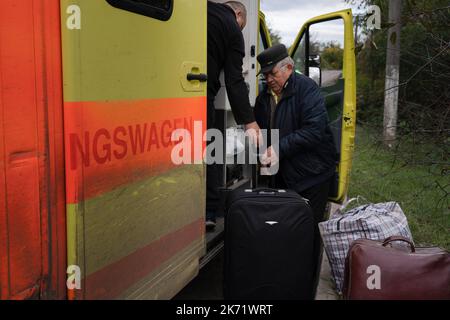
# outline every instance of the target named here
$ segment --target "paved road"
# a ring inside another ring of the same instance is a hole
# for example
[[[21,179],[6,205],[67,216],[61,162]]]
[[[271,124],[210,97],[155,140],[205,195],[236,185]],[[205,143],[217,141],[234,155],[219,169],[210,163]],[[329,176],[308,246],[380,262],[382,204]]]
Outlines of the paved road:
[[[342,75],[342,71],[340,70],[322,70],[322,86],[324,87],[333,85]]]
[[[223,300],[222,282],[223,278],[222,275],[223,253],[220,254],[210,262],[202,269],[197,277],[174,298],[174,300]],[[339,299],[333,288],[333,284],[331,278],[331,272],[328,261],[324,253],[319,283],[316,296],[316,300],[337,300]]]
[[[173,298],[176,300],[223,300],[223,288],[222,284],[223,278],[223,251],[219,254],[204,267],[200,271],[199,275],[188,284],[178,295]],[[324,253],[319,283],[316,296],[316,300],[336,300],[340,299],[333,289],[333,282],[331,276],[331,270],[325,253]],[[331,212],[334,212],[339,206],[332,204],[331,208]]]

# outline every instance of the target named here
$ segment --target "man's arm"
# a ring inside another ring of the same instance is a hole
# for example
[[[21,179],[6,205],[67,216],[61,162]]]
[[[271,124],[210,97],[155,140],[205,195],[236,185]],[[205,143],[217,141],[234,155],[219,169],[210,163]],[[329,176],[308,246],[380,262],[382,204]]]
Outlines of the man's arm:
[[[267,120],[267,116],[264,111],[263,106],[261,94],[261,92],[260,92],[255,101],[255,105],[253,109],[255,119],[258,125],[261,129],[268,129]]]
[[[255,118],[249,100],[249,93],[242,74],[242,67],[243,59],[245,54],[244,49],[244,41],[241,31],[231,39],[226,58],[224,68],[225,83],[228,97],[235,120],[239,124],[249,124],[255,122]]]
[[[328,123],[328,115],[326,111],[324,100],[317,85],[314,84],[307,88],[302,98],[303,104],[301,112],[301,119],[300,128],[292,133],[284,137],[280,141],[280,158],[290,157],[304,150],[315,148],[321,141],[324,135],[326,127]],[[300,100],[296,99],[296,103]],[[301,106],[295,106],[299,108]]]

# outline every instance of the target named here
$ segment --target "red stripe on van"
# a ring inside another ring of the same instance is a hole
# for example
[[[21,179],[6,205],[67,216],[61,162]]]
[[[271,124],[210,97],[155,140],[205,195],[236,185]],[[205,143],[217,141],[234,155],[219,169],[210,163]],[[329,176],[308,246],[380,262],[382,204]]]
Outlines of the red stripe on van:
[[[168,234],[114,263],[88,276],[84,282],[86,295],[84,299],[111,299],[116,298],[128,288],[146,276],[150,274],[163,263],[188,246],[194,241],[200,238],[204,231],[204,219],[200,219],[174,232]]]
[[[71,204],[100,195],[117,187],[160,174],[176,166],[171,159],[171,155],[174,145],[170,137],[172,132],[176,129],[187,129],[194,140],[194,122],[201,122],[201,136],[206,131],[206,97],[186,98],[155,99],[131,101],[79,102],[65,102],[65,146],[67,186],[67,202]],[[199,160],[192,149],[192,158]],[[205,144],[196,147],[201,149],[202,153]]]

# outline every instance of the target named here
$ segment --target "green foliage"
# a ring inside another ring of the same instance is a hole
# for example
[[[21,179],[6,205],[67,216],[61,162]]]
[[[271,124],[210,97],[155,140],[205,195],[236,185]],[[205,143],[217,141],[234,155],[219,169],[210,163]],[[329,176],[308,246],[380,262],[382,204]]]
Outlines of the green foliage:
[[[278,32],[279,31],[274,30],[269,26],[267,26],[271,39],[272,43],[272,45],[276,45],[282,43],[281,41],[281,37]]]
[[[439,148],[424,141],[419,149],[411,137],[402,138],[397,150],[389,151],[383,148],[380,140],[376,138],[380,132],[368,126],[359,127],[357,131],[356,145],[350,182],[349,197],[362,196],[371,202],[398,201],[408,219],[415,243],[421,245],[437,245],[450,250],[450,203],[448,195],[450,191],[450,186],[445,164],[437,162],[432,166],[423,161],[433,152]],[[398,157],[399,153],[406,154],[403,158]],[[438,155],[431,155],[435,159],[441,157]]]
[[[400,78],[398,115],[399,123],[405,124],[398,129],[405,134],[425,134],[438,144],[445,143],[445,134],[450,129],[450,114],[448,107],[450,103],[450,41],[450,8],[448,0],[403,0],[400,63]],[[388,20],[389,4],[387,0],[354,0],[349,2],[363,7],[374,4],[381,8],[382,30],[368,31],[363,19],[360,28],[364,36],[360,38],[364,40],[363,47],[357,57],[357,73],[358,83],[357,92],[359,120],[377,125],[382,117],[384,102],[387,35],[389,25]]]
[[[397,131],[398,140],[393,150],[383,149],[380,137],[382,130],[385,87],[386,53],[388,28],[388,0],[354,0],[349,2],[363,7],[374,4],[380,7],[382,17],[381,30],[368,31],[365,27],[365,20],[360,20],[361,38],[363,42],[357,45],[362,48],[357,55],[357,91],[358,123],[364,125],[358,128],[354,160],[349,193],[352,196],[361,195],[373,202],[396,200],[400,203],[408,219],[415,241],[420,244],[434,244],[450,249],[450,159],[450,135],[450,8],[448,0],[403,0],[402,17],[402,27],[400,37],[400,74]]]
[[[323,69],[335,70],[339,70],[342,69],[343,65],[343,49],[341,48],[339,43],[336,43],[330,42],[326,44],[325,44],[322,50],[321,51],[321,64]]]

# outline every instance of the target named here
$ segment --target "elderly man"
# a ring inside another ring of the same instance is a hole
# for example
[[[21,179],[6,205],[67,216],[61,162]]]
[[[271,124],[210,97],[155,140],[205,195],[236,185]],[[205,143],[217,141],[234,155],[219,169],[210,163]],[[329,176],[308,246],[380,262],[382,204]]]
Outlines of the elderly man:
[[[217,128],[216,124],[214,100],[221,86],[219,76],[223,69],[227,94],[233,114],[237,124],[243,124],[250,134],[254,133],[252,137],[255,142],[258,138],[259,130],[249,101],[248,90],[243,77],[242,65],[245,54],[244,38],[242,32],[246,25],[247,15],[245,6],[237,1],[229,1],[223,4],[208,1],[207,6],[208,16],[207,27],[207,63],[208,67],[207,102],[207,129]],[[206,213],[206,226],[209,231],[215,227],[216,218],[219,202],[219,168],[217,164],[209,164],[207,168],[207,190]]]
[[[335,172],[337,161],[337,156],[333,138],[329,125],[328,116],[323,98],[317,85],[313,80],[304,75],[294,72],[294,63],[284,45],[276,45],[261,53],[257,58],[261,66],[261,71],[266,79],[267,85],[262,91],[257,98],[254,111],[257,122],[262,129],[278,129],[280,137],[279,144],[279,154],[275,154],[273,147],[268,148],[262,158],[262,164],[268,165],[270,161],[279,161],[279,170],[274,180],[273,187],[293,189],[308,200],[314,214],[315,229],[314,234],[314,257],[316,277],[315,284],[317,284],[321,253],[321,244],[320,235],[317,224],[323,220],[332,177]]]

